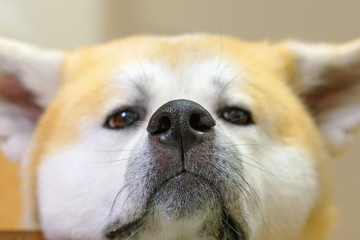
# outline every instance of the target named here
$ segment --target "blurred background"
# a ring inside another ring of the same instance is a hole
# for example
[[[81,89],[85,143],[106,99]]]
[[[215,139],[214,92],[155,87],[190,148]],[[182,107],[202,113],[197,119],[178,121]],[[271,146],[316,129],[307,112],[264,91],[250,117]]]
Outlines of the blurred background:
[[[299,1],[277,0],[268,1],[218,0],[74,0],[54,0],[50,1],[36,0],[0,0],[0,36],[26,41],[45,47],[72,49],[80,45],[95,44],[125,36],[137,34],[175,34],[197,32],[206,32],[231,35],[247,40],[265,40],[276,41],[284,39],[298,39],[306,41],[314,41],[340,42],[360,38],[360,1],[356,0],[329,1],[321,0],[314,1],[306,0]],[[341,208],[339,221],[334,240],[353,240],[360,239],[360,232],[358,220],[360,213],[360,160],[360,135],[358,131],[357,137],[344,156],[331,162],[333,169],[336,201]],[[13,229],[17,220],[18,213],[16,208],[9,214],[4,217],[5,210],[19,204],[18,194],[7,194],[4,190],[18,185],[19,180],[13,174],[17,169],[16,163],[8,162],[0,155],[0,220],[0,229]],[[1,167],[8,170],[2,172]]]

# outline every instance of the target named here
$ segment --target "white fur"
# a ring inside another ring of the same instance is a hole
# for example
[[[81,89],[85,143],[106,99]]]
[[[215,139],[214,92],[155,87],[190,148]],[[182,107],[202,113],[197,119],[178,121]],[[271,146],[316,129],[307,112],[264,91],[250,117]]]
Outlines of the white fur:
[[[351,105],[347,107],[340,109],[333,110],[332,112],[328,113],[328,117],[326,122],[322,126],[322,130],[332,146],[338,149],[340,149],[345,145],[349,143],[353,138],[351,132],[359,125],[360,121],[360,104],[358,105]]]
[[[271,136],[264,135],[260,126],[249,129],[233,126],[230,128],[221,127],[225,133],[234,143],[238,143],[244,165],[247,180],[252,185],[260,200],[260,206],[254,205],[247,206],[247,219],[250,219],[250,225],[252,226],[250,239],[263,240],[270,240],[274,239],[283,240],[295,239],[303,227],[306,221],[306,217],[309,213],[317,196],[318,188],[313,162],[305,151],[286,146],[273,140]],[[287,199],[287,201],[280,200]]]
[[[10,159],[14,160],[18,160],[22,159],[27,153],[26,149],[29,144],[34,127],[35,123],[29,119],[20,116],[24,115],[20,109],[6,105],[0,103],[0,148],[3,154]]]

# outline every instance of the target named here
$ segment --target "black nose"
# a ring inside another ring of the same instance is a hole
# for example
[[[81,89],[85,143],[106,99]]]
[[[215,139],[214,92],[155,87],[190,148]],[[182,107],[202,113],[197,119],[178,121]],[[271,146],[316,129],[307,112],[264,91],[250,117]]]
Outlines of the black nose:
[[[185,152],[187,150],[203,141],[211,131],[216,124],[210,113],[200,105],[195,102],[188,100],[180,99],[168,102],[157,109],[150,119],[147,128],[147,130],[151,137],[158,139],[161,143],[166,145],[169,147],[182,147]]]

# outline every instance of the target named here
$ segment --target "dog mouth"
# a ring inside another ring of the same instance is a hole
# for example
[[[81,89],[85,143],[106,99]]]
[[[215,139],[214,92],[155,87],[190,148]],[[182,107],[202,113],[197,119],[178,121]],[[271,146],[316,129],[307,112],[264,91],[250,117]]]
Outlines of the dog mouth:
[[[206,208],[219,213],[213,215],[199,230],[199,234],[211,236],[215,239],[238,240],[245,240],[245,234],[240,226],[229,213],[225,205],[222,200],[220,193],[216,188],[212,182],[200,176],[184,170],[175,176],[165,181],[157,187],[151,195],[141,216],[130,222],[114,225],[105,232],[108,239],[116,239],[121,240],[133,237],[142,230],[146,229],[150,222],[154,219],[154,215],[164,215],[177,220],[190,218],[194,213],[199,214],[206,213]],[[216,229],[208,230],[204,225],[217,225]],[[212,223],[217,221],[217,224]]]

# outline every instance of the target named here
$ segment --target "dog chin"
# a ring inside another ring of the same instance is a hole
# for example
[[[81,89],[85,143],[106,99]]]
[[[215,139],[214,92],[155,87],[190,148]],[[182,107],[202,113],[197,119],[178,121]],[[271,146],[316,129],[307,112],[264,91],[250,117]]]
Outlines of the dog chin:
[[[208,182],[199,176],[186,172],[182,172],[162,185],[155,194],[153,198],[153,202],[155,210],[161,212],[166,215],[173,218],[179,218],[193,215],[200,211],[211,208],[219,208],[220,206],[221,199],[216,189]]]
[[[209,182],[200,176],[195,175],[184,171],[176,176],[167,181],[157,189],[151,199],[147,209],[141,218],[131,223],[121,227],[109,233],[108,237],[112,239],[126,239],[130,237],[134,239],[199,239],[243,239],[241,235],[232,225],[233,221],[228,216],[220,195],[216,188]]]

